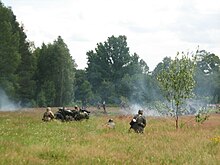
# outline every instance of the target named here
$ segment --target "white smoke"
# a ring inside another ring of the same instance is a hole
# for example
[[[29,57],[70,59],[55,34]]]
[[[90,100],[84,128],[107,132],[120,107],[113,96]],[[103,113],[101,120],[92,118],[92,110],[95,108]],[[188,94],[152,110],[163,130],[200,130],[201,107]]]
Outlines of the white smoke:
[[[133,115],[138,113],[138,110],[143,110],[145,116],[161,116],[161,114],[157,111],[144,106],[142,106],[138,104],[133,104],[129,106],[130,107],[123,110],[123,114],[127,115],[131,114]]]
[[[197,114],[202,110],[206,110],[208,102],[207,100],[203,99],[188,99],[186,102],[185,109],[187,110],[188,114],[193,114],[193,115]]]
[[[175,114],[175,112],[171,109],[176,108],[171,106],[171,103],[164,101],[166,102],[157,102],[146,104],[142,106],[138,104],[131,104],[125,108],[121,108],[121,113],[125,115],[133,115],[138,113],[138,110],[143,110],[145,116],[151,116],[155,117],[164,116],[174,116]],[[188,99],[180,108],[180,112],[179,110],[180,115],[193,115],[197,114],[202,111],[205,112],[206,112],[210,109],[208,107],[207,109],[208,102],[207,100],[201,99]]]
[[[20,106],[12,102],[8,97],[5,92],[5,91],[0,88],[0,111],[15,111],[19,109],[20,107]]]

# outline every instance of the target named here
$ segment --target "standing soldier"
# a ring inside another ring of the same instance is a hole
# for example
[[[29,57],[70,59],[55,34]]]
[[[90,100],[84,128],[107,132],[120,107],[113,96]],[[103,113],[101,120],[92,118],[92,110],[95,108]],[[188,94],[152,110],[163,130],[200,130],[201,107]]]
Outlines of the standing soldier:
[[[52,112],[50,107],[47,107],[46,111],[43,116],[42,120],[45,121],[50,121],[54,119],[55,117],[53,113],[54,112]]]
[[[130,128],[129,130],[133,129],[136,133],[143,133],[144,131],[145,126],[146,128],[146,119],[143,115],[143,110],[139,110],[138,112],[139,113],[135,115],[130,123]]]
[[[108,113],[106,111],[106,105],[104,100],[102,105],[103,107],[104,113]]]

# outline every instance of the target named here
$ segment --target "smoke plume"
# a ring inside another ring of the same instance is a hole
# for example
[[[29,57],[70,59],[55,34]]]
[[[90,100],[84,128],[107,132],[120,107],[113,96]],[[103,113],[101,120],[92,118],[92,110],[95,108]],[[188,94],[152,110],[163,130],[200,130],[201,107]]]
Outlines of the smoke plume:
[[[20,107],[20,106],[12,102],[8,97],[5,92],[5,91],[0,88],[0,111],[15,111],[19,109]]]

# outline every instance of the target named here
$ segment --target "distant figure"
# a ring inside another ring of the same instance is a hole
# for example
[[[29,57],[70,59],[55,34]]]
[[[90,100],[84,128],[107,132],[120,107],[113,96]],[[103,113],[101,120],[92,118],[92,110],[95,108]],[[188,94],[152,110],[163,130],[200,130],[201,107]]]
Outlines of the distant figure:
[[[97,107],[99,110],[101,106],[101,105],[99,101],[98,100]]]
[[[52,112],[50,107],[47,107],[46,111],[43,115],[43,116],[42,120],[46,122],[49,121],[53,120],[55,117],[53,113],[54,112]]]
[[[124,101],[122,101],[120,105],[121,107],[121,109],[126,109],[126,106],[124,105],[126,105]]]
[[[139,110],[138,113],[139,114],[136,114],[133,118],[130,123],[130,127],[129,132],[132,128],[136,133],[143,133],[144,131],[145,126],[146,128],[146,119],[143,115],[143,110]]]
[[[108,119],[110,120],[106,123],[106,127],[110,129],[115,129],[115,124],[113,120],[114,119]]]
[[[108,113],[106,111],[106,105],[104,100],[102,105],[103,107],[104,113]]]
[[[77,105],[75,105],[74,110],[78,110],[77,111],[79,110]]]

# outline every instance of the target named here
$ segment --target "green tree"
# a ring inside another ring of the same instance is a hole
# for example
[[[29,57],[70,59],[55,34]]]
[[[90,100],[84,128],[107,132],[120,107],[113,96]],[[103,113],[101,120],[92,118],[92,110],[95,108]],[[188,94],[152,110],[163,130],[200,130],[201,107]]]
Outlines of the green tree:
[[[199,50],[201,51],[197,51],[197,65],[195,78],[197,83],[197,85],[195,89],[195,94],[196,92],[197,97],[208,97],[210,102],[214,103],[218,103],[218,92],[220,87],[219,80],[220,65],[220,61],[219,57],[214,54],[215,53],[210,53],[204,50]]]
[[[0,85],[6,92],[9,97],[15,101],[19,102],[23,105],[29,105],[33,101],[35,94],[35,81],[33,77],[35,72],[36,66],[36,59],[31,51],[31,43],[27,39],[26,35],[24,31],[23,25],[20,26],[18,22],[16,21],[16,17],[11,9],[12,8],[6,8],[0,1],[0,61]]]
[[[186,55],[182,52],[182,56],[180,59],[178,53],[177,55],[173,61],[172,61],[167,69],[163,69],[158,75],[157,78],[165,96],[168,101],[172,103],[173,106],[172,111],[175,115],[176,127],[177,129],[179,126],[178,122],[179,120],[179,116],[181,113],[181,106],[188,97],[189,99],[192,95],[192,92],[195,85],[194,76],[195,66],[195,62],[194,64],[195,59],[191,59]]]
[[[69,52],[69,50],[61,37],[59,36],[57,40],[57,41],[54,42],[55,49],[54,50],[54,62],[57,62],[54,67],[55,69],[56,67],[55,72],[57,72],[57,77],[55,76],[57,79],[55,86],[57,93],[56,103],[58,103],[57,105],[69,104],[74,98],[74,89],[75,73],[75,69],[76,65]]]
[[[126,71],[128,63],[130,62],[129,48],[127,46],[127,39],[125,36],[121,36],[117,37],[112,36],[107,39],[108,40],[103,43],[101,43],[97,44],[97,49],[96,47],[95,51],[96,52],[92,51],[87,52],[88,60],[88,66],[86,70],[88,77],[89,82],[92,84],[93,90],[95,93],[99,87],[102,83],[103,81],[115,83],[119,81],[124,75]]]
[[[128,100],[132,94],[132,79],[130,75],[129,74],[125,74],[125,75],[122,79],[118,86],[118,93],[120,93],[121,97],[122,95],[124,99],[125,97],[127,101]]]
[[[128,87],[131,88],[128,84],[123,88],[122,83],[126,84],[125,79],[132,75],[139,74],[149,74],[149,68],[144,60],[140,59],[138,55],[135,53],[132,55],[130,55],[129,48],[127,45],[127,40],[126,36],[118,36],[120,37],[110,36],[108,40],[103,43],[97,44],[97,48],[93,51],[87,52],[88,60],[88,68],[87,66],[86,71],[88,78],[88,80],[92,86],[93,93],[97,96],[97,92],[106,102],[111,96],[111,102],[115,101],[118,102],[119,98],[124,95],[128,95],[130,93]],[[107,93],[103,93],[103,91],[108,91]],[[109,89],[113,90],[110,93]],[[105,88],[108,87],[108,89]],[[128,97],[130,96],[125,96]]]
[[[25,106],[30,104],[31,100],[33,100],[35,96],[36,88],[36,83],[34,77],[36,70],[36,65],[37,59],[35,55],[31,50],[31,42],[27,41],[27,37],[25,33],[24,34],[24,29],[22,25],[19,29],[18,28],[20,38],[19,43],[19,52],[21,56],[21,61],[17,69],[16,73],[18,76],[18,82],[19,86],[17,90],[17,93],[19,97],[19,102],[20,100],[21,104]]]
[[[53,91],[46,91],[50,93],[49,95],[45,94],[46,100],[46,104],[52,104],[53,106],[62,106],[71,103],[72,100],[73,102],[74,96],[74,89],[75,73],[75,69],[76,65],[70,54],[66,44],[64,43],[63,39],[59,36],[57,40],[55,40],[53,44],[47,44],[49,45],[42,44],[42,45],[41,49],[37,49],[36,51],[38,58],[37,72],[36,79],[38,80],[37,87],[38,91],[44,91],[44,93],[46,93],[45,89],[45,82],[47,82],[46,84],[50,84],[51,90]],[[53,104],[50,101],[54,100]],[[50,97],[54,96],[54,98]]]
[[[130,75],[141,74],[145,74],[149,73],[149,68],[145,61],[141,59],[140,58],[137,53],[133,53],[135,54],[130,56],[130,60],[126,68],[126,72],[124,73],[129,73]]]
[[[76,79],[75,84],[75,101],[80,100],[81,100],[83,106],[86,106],[88,101],[91,99],[92,95],[92,91],[91,86],[87,79],[86,75],[85,70],[76,70],[75,79]]]
[[[103,81],[99,89],[99,93],[102,99],[102,101],[108,101],[108,103],[114,103],[118,101],[119,100],[118,97],[115,96],[115,87],[113,83],[108,81]]]
[[[16,20],[16,18],[11,9],[7,8],[0,2],[0,85],[5,91],[10,98],[15,98],[16,96],[16,90],[18,86],[18,80],[17,82],[18,77],[15,72],[21,60],[21,57],[19,53],[19,33],[16,29],[20,26],[19,25]]]
[[[157,65],[153,71],[152,73],[153,77],[157,77],[159,73],[163,70],[164,70],[168,69],[170,65],[172,60],[171,57],[164,57],[162,61],[163,62],[161,62],[158,64]]]

